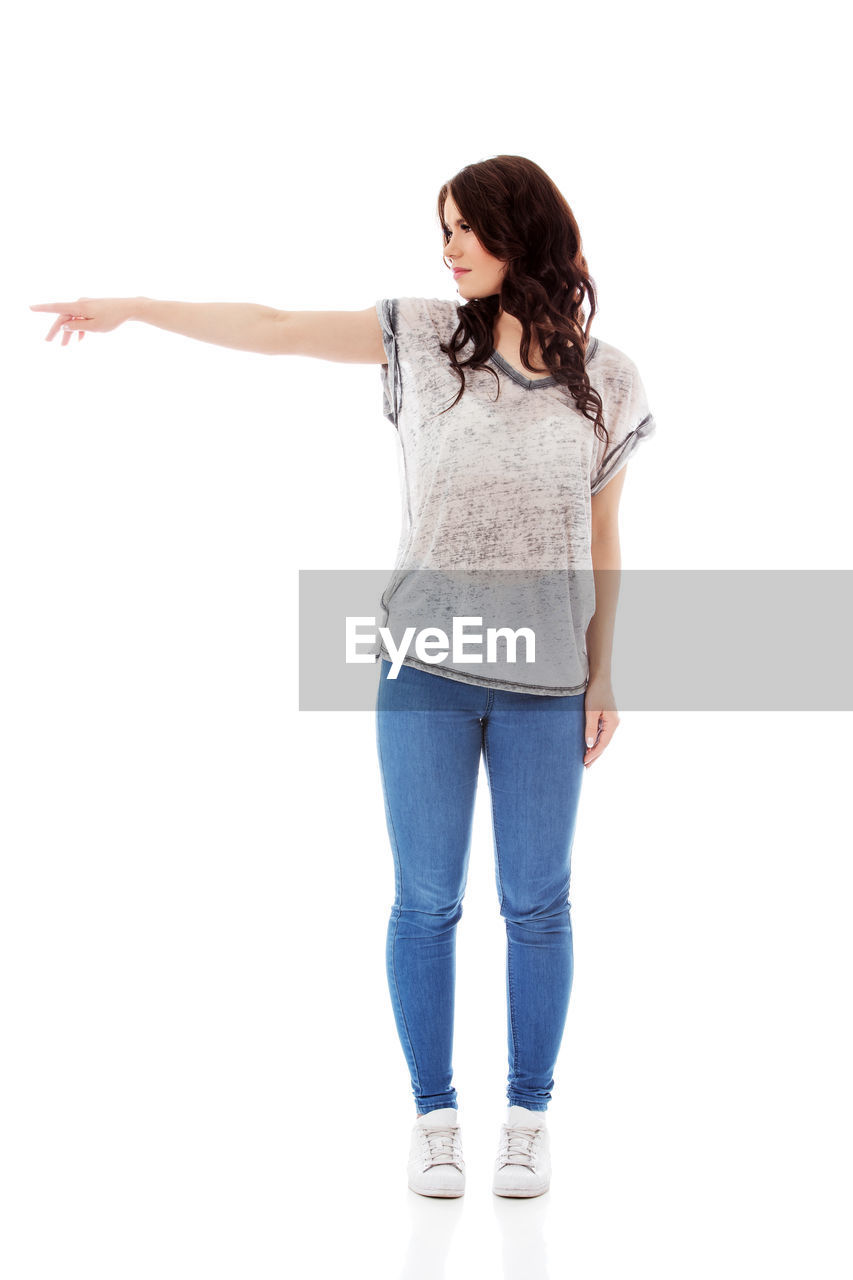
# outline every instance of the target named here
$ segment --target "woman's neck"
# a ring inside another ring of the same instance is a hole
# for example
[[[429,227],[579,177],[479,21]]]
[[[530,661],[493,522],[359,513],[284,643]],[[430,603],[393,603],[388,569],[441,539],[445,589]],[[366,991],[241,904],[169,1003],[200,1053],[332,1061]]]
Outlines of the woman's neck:
[[[521,355],[520,351],[523,329],[520,321],[502,310],[496,319],[494,329],[494,348],[516,367],[521,368]],[[549,372],[544,365],[535,327],[531,336],[530,353],[530,361],[535,372],[546,374]]]

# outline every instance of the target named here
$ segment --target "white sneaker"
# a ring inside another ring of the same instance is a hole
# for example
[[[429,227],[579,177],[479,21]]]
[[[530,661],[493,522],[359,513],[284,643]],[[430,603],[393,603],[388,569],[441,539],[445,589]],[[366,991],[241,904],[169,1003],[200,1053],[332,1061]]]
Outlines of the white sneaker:
[[[465,1193],[465,1164],[462,1156],[461,1131],[458,1121],[458,1110],[452,1107],[434,1110],[418,1117],[412,1133],[411,1150],[408,1165],[408,1184],[410,1189],[422,1195],[441,1197],[458,1197]]]
[[[545,1112],[529,1110],[517,1105],[510,1105],[507,1111],[507,1121],[502,1125],[493,1179],[493,1190],[495,1194],[508,1197],[535,1197],[549,1190],[551,1169],[548,1131],[545,1125]]]

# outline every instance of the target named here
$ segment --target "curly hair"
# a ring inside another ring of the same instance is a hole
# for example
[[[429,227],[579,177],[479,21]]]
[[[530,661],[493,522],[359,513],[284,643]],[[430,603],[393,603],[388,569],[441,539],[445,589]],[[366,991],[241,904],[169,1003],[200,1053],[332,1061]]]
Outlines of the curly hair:
[[[507,264],[499,294],[468,300],[458,307],[459,323],[448,343],[439,344],[461,382],[457,396],[444,412],[456,405],[466,389],[464,369],[488,369],[495,377],[500,395],[500,379],[488,361],[494,349],[494,328],[500,309],[519,319],[522,326],[520,352],[523,365],[529,369],[531,339],[535,327],[544,363],[558,383],[567,388],[579,410],[595,424],[595,434],[609,445],[601,397],[591,386],[585,365],[590,326],[597,309],[595,287],[583,254],[579,226],[568,203],[549,176],[534,162],[522,156],[501,155],[466,166],[442,185],[438,195],[437,210],[443,245],[450,239],[444,219],[444,202],[450,196],[486,251]],[[473,338],[473,351],[467,360],[459,361],[456,354]],[[584,326],[584,299],[589,299],[590,314]]]

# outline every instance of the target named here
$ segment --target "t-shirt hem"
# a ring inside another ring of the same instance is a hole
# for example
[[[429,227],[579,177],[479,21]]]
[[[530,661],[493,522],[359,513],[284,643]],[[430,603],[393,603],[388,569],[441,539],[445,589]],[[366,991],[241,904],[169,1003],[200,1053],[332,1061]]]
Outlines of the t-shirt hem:
[[[423,663],[410,657],[404,657],[401,665],[407,665],[426,672],[439,675],[459,682],[523,693],[539,694],[545,696],[559,696],[576,695],[586,690],[588,681],[576,686],[538,686],[523,682],[510,682],[488,677],[475,677],[442,664]],[[381,646],[375,657],[377,662],[383,659],[392,663],[391,655]]]

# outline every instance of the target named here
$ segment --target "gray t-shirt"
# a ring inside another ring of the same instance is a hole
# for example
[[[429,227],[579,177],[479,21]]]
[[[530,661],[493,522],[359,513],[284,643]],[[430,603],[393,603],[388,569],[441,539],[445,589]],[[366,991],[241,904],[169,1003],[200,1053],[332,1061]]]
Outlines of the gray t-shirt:
[[[460,382],[438,344],[454,333],[463,301],[409,297],[376,301],[388,363],[381,367],[384,415],[396,426],[403,515],[394,571],[382,597],[377,625],[390,630],[394,654],[379,635],[372,655],[398,663],[409,631],[405,664],[468,683],[544,695],[578,694],[589,683],[585,633],[596,607],[590,543],[591,499],[627,462],[641,442],[654,434],[655,425],[637,367],[625,353],[596,337],[591,338],[586,360],[590,383],[602,396],[609,447],[595,435],[594,423],[577,409],[570,392],[551,376],[529,379],[493,351],[489,361],[500,382],[500,396],[491,371],[465,369],[466,388],[457,406],[442,414],[458,392]],[[464,645],[431,663],[427,656],[445,652],[434,632],[419,641],[418,632],[439,627],[453,646],[454,622],[466,632]],[[516,650],[500,636],[489,649],[488,628],[520,630]]]

